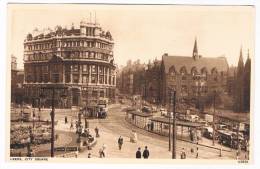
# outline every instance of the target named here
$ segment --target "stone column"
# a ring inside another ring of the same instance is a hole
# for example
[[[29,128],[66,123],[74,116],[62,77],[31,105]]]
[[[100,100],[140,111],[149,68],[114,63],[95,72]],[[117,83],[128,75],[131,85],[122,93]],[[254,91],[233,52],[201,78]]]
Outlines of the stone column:
[[[97,84],[99,84],[99,71],[100,67],[101,66],[97,65]]]
[[[89,79],[88,84],[91,84],[91,71],[92,73],[91,69],[92,65],[88,65],[89,71]]]
[[[109,70],[110,70],[108,66],[107,68],[107,74],[106,81],[108,85],[109,83]]]
[[[70,65],[70,83],[72,83],[73,82],[72,77],[72,65]]]
[[[62,71],[62,75],[63,77],[62,82],[65,83],[65,64],[63,62],[62,69],[63,67]]]
[[[82,66],[84,65],[79,64],[79,83],[82,83]]]

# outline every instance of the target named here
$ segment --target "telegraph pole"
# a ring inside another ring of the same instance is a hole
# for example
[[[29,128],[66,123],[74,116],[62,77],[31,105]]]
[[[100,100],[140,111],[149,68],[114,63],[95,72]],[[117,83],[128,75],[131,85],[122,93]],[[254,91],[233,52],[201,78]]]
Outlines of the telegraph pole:
[[[216,91],[214,91],[213,104],[213,109],[214,107],[213,112],[213,132],[212,135],[213,133],[212,138],[212,145],[215,146],[215,103]]]
[[[176,103],[176,91],[174,91],[173,94],[173,131],[172,146],[172,159],[176,159],[176,141],[177,135],[176,137],[177,132],[176,127],[176,109],[175,111]]]
[[[171,97],[172,93],[172,91],[169,95],[169,107],[167,108],[169,108],[168,112],[169,124],[169,151],[171,151],[171,110],[170,112],[171,107],[170,109],[172,102],[172,95]]]
[[[48,87],[42,87],[42,91],[47,90],[52,92],[52,97],[51,95],[52,100],[51,105],[52,109],[50,114],[51,118],[51,157],[54,157],[54,151],[55,135],[55,90],[59,90],[62,89],[64,90],[68,88],[63,86],[58,87],[60,86],[50,86]],[[61,98],[65,97],[65,95],[61,95]]]
[[[54,98],[55,90],[53,87],[52,92],[52,104],[51,119],[51,157],[54,157],[54,137],[55,133],[54,133],[55,131],[54,126],[55,128],[54,122],[55,114],[54,110],[55,112],[54,105]]]

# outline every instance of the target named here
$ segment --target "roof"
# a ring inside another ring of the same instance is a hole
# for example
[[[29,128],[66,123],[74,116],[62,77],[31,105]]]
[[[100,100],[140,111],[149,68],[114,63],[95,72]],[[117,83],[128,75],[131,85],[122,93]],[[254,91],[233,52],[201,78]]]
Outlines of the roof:
[[[180,121],[178,119],[176,125],[180,126],[193,127],[202,127],[203,125],[203,124],[195,122],[184,121]],[[169,118],[159,117],[155,117],[150,120],[152,121],[159,122],[169,124]],[[170,124],[173,124],[173,120],[171,118]]]
[[[216,68],[218,72],[223,71],[227,71],[228,69],[228,65],[227,61],[225,57],[202,57],[195,60],[190,56],[168,56],[168,54],[164,54],[162,57],[162,60],[164,64],[165,68],[165,72],[168,73],[170,68],[173,66],[178,73],[182,67],[185,66],[188,73],[190,73],[192,68],[195,67],[199,71],[204,68],[206,68],[209,74],[213,68]]]
[[[127,113],[131,114],[142,117],[150,117],[153,115],[151,113],[147,113],[139,112],[135,110],[133,111],[127,111]]]

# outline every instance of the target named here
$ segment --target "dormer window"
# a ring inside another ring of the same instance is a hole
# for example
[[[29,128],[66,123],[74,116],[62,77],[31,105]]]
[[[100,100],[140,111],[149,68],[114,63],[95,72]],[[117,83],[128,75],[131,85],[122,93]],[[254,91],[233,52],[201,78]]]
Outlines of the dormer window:
[[[196,80],[196,77],[198,73],[196,67],[194,67],[191,69],[191,73],[193,80]]]
[[[185,67],[182,67],[180,70],[180,72],[182,80],[186,80],[186,76],[187,72]]]
[[[176,72],[174,66],[172,66],[169,68],[169,72],[170,76],[174,77],[176,74]]]

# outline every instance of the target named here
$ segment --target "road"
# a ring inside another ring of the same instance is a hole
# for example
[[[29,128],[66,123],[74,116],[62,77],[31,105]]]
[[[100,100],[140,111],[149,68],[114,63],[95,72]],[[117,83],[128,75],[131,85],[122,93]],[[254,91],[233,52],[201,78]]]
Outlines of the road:
[[[90,152],[95,154],[94,157],[99,155],[96,153],[103,143],[106,144],[109,150],[106,150],[110,157],[117,157],[134,158],[136,151],[138,147],[144,148],[144,146],[148,146],[149,151],[150,149],[151,158],[171,158],[171,152],[168,151],[168,139],[169,138],[145,131],[134,126],[125,121],[125,112],[121,111],[128,105],[115,104],[110,107],[108,117],[105,119],[89,120],[90,126],[93,130],[97,125],[101,132],[101,136],[98,140],[98,145]],[[220,151],[215,149],[210,148],[203,146],[198,146],[199,152],[199,159],[236,159],[236,155],[235,151],[227,152],[222,151],[222,157],[219,157]],[[182,141],[178,140],[177,143],[177,158],[180,158],[180,153],[183,147],[187,154],[187,158],[196,158],[196,151],[193,153],[190,152],[191,148],[196,149],[197,146],[197,145]],[[130,143],[129,138],[130,134],[132,130],[136,131],[138,135],[138,143]],[[117,147],[117,139],[119,136],[123,136],[124,140],[123,150],[119,151]],[[86,155],[85,151],[82,156]],[[242,154],[241,157],[242,160]]]

